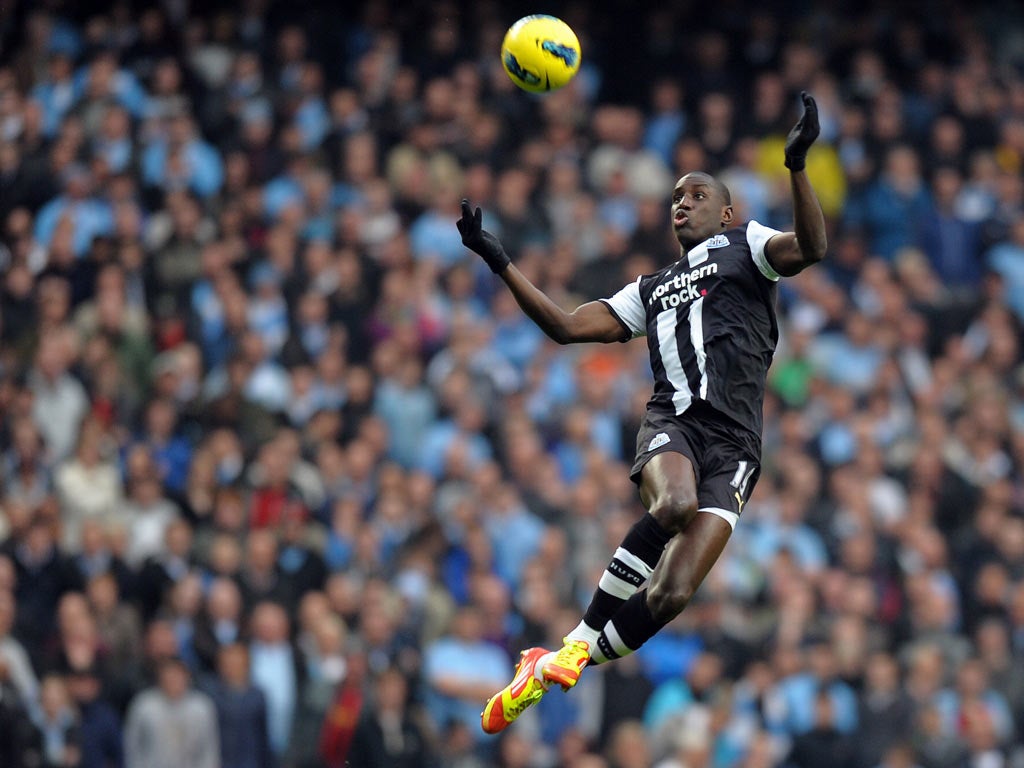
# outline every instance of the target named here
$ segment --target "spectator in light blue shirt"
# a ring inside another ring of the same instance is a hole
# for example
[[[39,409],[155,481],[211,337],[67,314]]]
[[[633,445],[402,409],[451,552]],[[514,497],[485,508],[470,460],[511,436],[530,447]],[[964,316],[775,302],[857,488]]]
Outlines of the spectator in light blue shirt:
[[[303,207],[305,200],[305,192],[303,186],[303,181],[310,169],[309,157],[302,153],[294,153],[289,156],[284,170],[265,185],[263,191],[263,202],[264,212],[269,219],[274,220],[287,208],[295,206]]]
[[[452,720],[463,723],[480,742],[487,738],[480,727],[480,712],[483,701],[507,682],[512,672],[512,666],[505,652],[483,640],[483,623],[478,608],[467,606],[459,609],[451,623],[449,632],[425,649],[423,668],[426,710],[440,729]]]
[[[452,418],[437,422],[424,433],[419,449],[419,459],[417,468],[436,478],[442,477],[453,453],[457,454],[460,460],[468,461],[471,466],[478,466],[492,457],[492,446],[482,432],[486,422],[486,414],[481,403],[471,397],[461,402]]]
[[[1024,217],[1018,217],[1012,227],[1009,239],[996,245],[986,255],[988,267],[1002,277],[1003,284],[1002,296],[1018,319],[1024,321]]]
[[[794,493],[783,493],[779,500],[779,514],[777,520],[759,519],[751,525],[749,533],[743,535],[742,541],[746,543],[746,550],[755,561],[767,567],[781,550],[789,552],[802,572],[810,574],[820,573],[828,563],[827,551],[818,533],[804,522],[806,511],[806,502]]]
[[[291,394],[291,382],[287,371],[269,355],[262,337],[258,331],[249,330],[244,333],[241,342],[241,354],[252,368],[244,388],[244,393],[251,400],[276,413],[284,411],[290,402]]]
[[[685,112],[683,108],[683,93],[680,85],[675,79],[663,79],[655,82],[651,89],[652,116],[647,123],[643,139],[644,148],[655,152],[670,167],[673,163],[673,154],[677,140],[685,132],[687,124]]]
[[[29,97],[40,105],[43,117],[43,131],[45,136],[50,137],[55,136],[64,117],[74,106],[77,96],[73,73],[73,66],[71,58],[63,52],[54,52],[47,65],[47,78],[32,88]]]
[[[167,137],[155,139],[144,152],[142,158],[142,177],[146,184],[167,190],[187,188],[202,198],[210,197],[219,191],[223,181],[223,164],[219,153],[214,147],[198,138],[193,120],[187,115],[179,115],[172,119]]]
[[[436,419],[437,403],[431,391],[424,383],[422,365],[416,357],[407,357],[399,364],[394,376],[386,377],[378,384],[373,410],[387,425],[389,434],[389,457],[408,469],[415,465],[427,432]]]
[[[280,289],[280,278],[273,266],[266,262],[261,262],[252,269],[249,282],[252,294],[248,304],[247,316],[249,328],[259,334],[263,341],[266,353],[270,357],[277,357],[289,334],[288,306]]]
[[[466,259],[468,253],[462,243],[458,230],[452,227],[452,222],[459,217],[459,199],[454,190],[438,191],[435,200],[435,205],[416,218],[409,230],[409,240],[414,257],[418,260],[434,259],[439,266],[446,269]]]
[[[119,67],[116,55],[111,52],[101,52],[86,66],[79,69],[74,76],[76,101],[91,101],[96,102],[112,100],[124,107],[136,118],[143,118],[147,104],[147,94],[135,76],[129,71]]]
[[[101,121],[98,134],[92,142],[92,157],[102,160],[110,174],[117,174],[135,170],[132,168],[135,158],[135,151],[132,138],[130,116],[123,107],[113,105],[107,109]]]
[[[322,143],[330,128],[330,116],[323,98],[323,75],[319,64],[307,62],[302,66],[297,89],[302,93],[294,112],[294,122],[299,131],[303,149],[314,150]]]
[[[622,164],[612,170],[607,179],[598,204],[598,220],[604,224],[606,229],[613,229],[627,239],[635,230],[638,223],[637,203],[634,196],[629,188],[625,159]]]
[[[72,164],[64,172],[64,193],[48,203],[40,210],[35,223],[35,238],[42,246],[49,246],[60,221],[68,217],[72,223],[72,247],[77,258],[86,254],[95,237],[112,234],[114,223],[112,210],[106,202],[92,195],[92,177],[84,165]]]
[[[876,341],[872,324],[868,318],[858,311],[849,315],[844,327],[845,333],[824,335],[812,344],[810,355],[815,368],[822,373],[828,381],[856,393],[864,393],[876,384],[878,372],[886,356]]]
[[[826,643],[820,643],[807,650],[808,668],[782,678],[769,692],[766,699],[765,718],[770,730],[792,736],[809,732],[815,726],[815,704],[819,691],[827,695],[831,703],[834,717],[834,726],[840,733],[849,734],[856,730],[858,721],[857,698],[852,688],[836,676],[834,653]]]
[[[504,291],[494,297],[491,311],[495,322],[490,347],[524,375],[529,365],[535,358],[545,341],[544,333],[519,308],[510,292]]]
[[[305,209],[305,223],[302,229],[302,237],[307,241],[320,241],[326,243],[332,242],[335,226],[334,215],[337,208],[334,203],[330,174],[323,170],[317,169],[307,175],[303,180],[303,197]]]
[[[541,520],[528,509],[513,486],[505,485],[495,494],[496,498],[488,499],[484,512],[484,526],[490,538],[495,557],[495,571],[511,588],[518,584],[523,568],[540,547],[545,533],[545,527]]]

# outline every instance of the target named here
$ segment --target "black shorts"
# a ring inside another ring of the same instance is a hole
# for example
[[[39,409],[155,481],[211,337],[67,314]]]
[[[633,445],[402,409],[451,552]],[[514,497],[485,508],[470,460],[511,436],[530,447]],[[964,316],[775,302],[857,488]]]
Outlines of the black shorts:
[[[734,527],[757,482],[761,470],[759,448],[749,432],[706,404],[698,402],[680,416],[648,411],[638,432],[636,455],[630,477],[639,486],[642,469],[653,456],[666,452],[675,452],[686,456],[692,463],[696,478],[698,510],[715,513]]]

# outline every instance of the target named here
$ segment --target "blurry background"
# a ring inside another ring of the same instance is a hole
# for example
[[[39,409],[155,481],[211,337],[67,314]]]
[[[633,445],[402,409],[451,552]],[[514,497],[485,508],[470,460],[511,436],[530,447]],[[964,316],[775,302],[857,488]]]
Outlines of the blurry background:
[[[87,3],[47,0],[0,4],[0,763],[5,766],[423,766],[433,768],[811,768],[1020,768],[1024,733],[1024,214],[1024,14],[1019,3],[633,3],[363,2]],[[765,471],[728,549],[688,611],[632,658],[588,672],[573,695],[550,694],[499,739],[484,738],[477,719],[484,700],[507,681],[520,647],[555,643],[577,620],[614,546],[642,510],[627,473],[651,380],[645,343],[560,348],[543,338],[477,257],[463,249],[454,225],[461,196],[472,198],[525,273],[566,308],[610,293],[679,256],[668,221],[668,191],[682,172],[709,170],[730,185],[739,217],[786,230],[791,216],[782,142],[798,115],[801,88],[817,97],[823,131],[807,162],[831,230],[828,260],[780,287],[781,341],[766,402]],[[584,68],[569,88],[536,99],[516,90],[500,68],[499,42],[511,21],[538,10],[563,16],[581,37]]]

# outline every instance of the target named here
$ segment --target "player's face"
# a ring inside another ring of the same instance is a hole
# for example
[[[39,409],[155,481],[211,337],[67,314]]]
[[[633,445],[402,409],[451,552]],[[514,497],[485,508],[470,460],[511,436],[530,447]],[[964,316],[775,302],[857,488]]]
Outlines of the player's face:
[[[692,173],[680,178],[673,192],[671,209],[673,226],[677,239],[685,249],[700,243],[719,232],[732,221],[732,208],[727,204],[709,176],[701,173]]]

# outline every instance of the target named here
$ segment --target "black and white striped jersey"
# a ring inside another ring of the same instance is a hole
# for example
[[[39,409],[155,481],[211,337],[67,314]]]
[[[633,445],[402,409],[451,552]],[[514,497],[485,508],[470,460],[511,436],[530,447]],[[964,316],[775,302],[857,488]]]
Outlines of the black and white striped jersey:
[[[777,344],[776,291],[779,276],[765,258],[765,245],[778,231],[754,222],[720,233],[693,248],[686,256],[654,274],[642,276],[610,298],[602,300],[626,330],[625,340],[646,334],[655,382],[649,409],[665,413],[683,414],[696,400],[703,400],[754,434],[759,455],[763,416],[762,409],[767,372]]]

